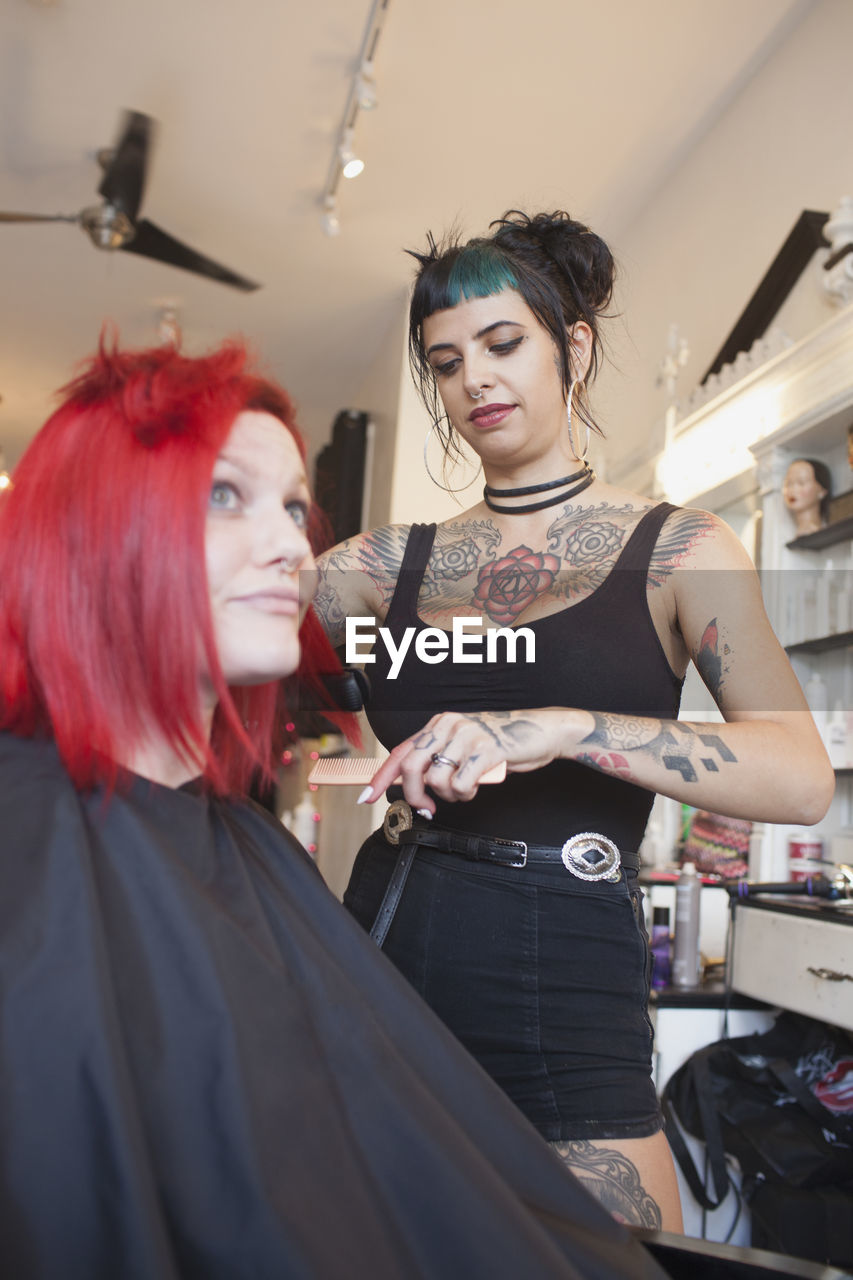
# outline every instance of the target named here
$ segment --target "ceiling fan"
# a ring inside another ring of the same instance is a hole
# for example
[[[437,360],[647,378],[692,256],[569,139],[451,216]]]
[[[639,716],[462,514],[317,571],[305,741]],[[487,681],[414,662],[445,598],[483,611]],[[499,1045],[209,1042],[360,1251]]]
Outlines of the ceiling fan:
[[[98,152],[98,160],[105,172],[97,192],[103,199],[102,203],[85,208],[75,215],[43,215],[0,211],[0,223],[69,222],[78,224],[88,233],[96,247],[108,250],[120,249],[163,262],[246,291],[258,289],[258,284],[234,272],[177,240],[146,219],[137,218],[143,195],[150,151],[156,124],[151,117],[135,111],[125,111],[116,147]]]

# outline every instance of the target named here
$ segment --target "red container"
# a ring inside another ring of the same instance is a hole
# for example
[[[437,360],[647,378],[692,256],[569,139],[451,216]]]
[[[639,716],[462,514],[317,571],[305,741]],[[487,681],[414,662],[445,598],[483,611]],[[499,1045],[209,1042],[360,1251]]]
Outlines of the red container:
[[[789,836],[788,846],[789,868],[789,877],[792,882],[800,882],[811,876],[821,874],[823,869],[820,861],[823,857],[824,849],[822,837],[798,833]]]

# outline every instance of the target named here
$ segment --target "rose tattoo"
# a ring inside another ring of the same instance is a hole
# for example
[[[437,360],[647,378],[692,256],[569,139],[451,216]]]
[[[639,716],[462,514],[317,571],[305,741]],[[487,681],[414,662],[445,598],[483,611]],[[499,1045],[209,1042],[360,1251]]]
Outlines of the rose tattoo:
[[[558,558],[550,554],[537,553],[523,545],[494,563],[485,567],[480,572],[474,600],[500,625],[510,625],[537,596],[553,583],[560,566]]]

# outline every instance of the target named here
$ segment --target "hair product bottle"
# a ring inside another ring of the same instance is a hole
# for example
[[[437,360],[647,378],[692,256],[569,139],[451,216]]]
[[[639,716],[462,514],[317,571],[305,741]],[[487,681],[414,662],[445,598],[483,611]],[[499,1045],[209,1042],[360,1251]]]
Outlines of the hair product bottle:
[[[671,982],[671,971],[669,908],[658,906],[653,908],[653,916],[651,938],[651,948],[653,963],[651,986],[656,990],[669,986]]]
[[[681,986],[696,986],[699,982],[699,931],[701,882],[693,862],[685,862],[683,866],[675,889],[675,922],[672,975],[674,985]]]

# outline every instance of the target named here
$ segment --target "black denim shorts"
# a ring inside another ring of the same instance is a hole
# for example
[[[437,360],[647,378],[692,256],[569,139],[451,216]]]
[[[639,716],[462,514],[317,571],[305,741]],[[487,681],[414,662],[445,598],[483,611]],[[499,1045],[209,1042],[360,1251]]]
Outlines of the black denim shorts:
[[[559,864],[506,868],[420,847],[383,949],[389,958],[547,1140],[639,1138],[659,1131],[661,1118],[651,1074],[653,1033],[648,1014],[650,954],[636,874],[624,871],[619,882],[579,880]],[[372,926],[398,853],[377,831],[362,845],[343,901],[366,930]]]

